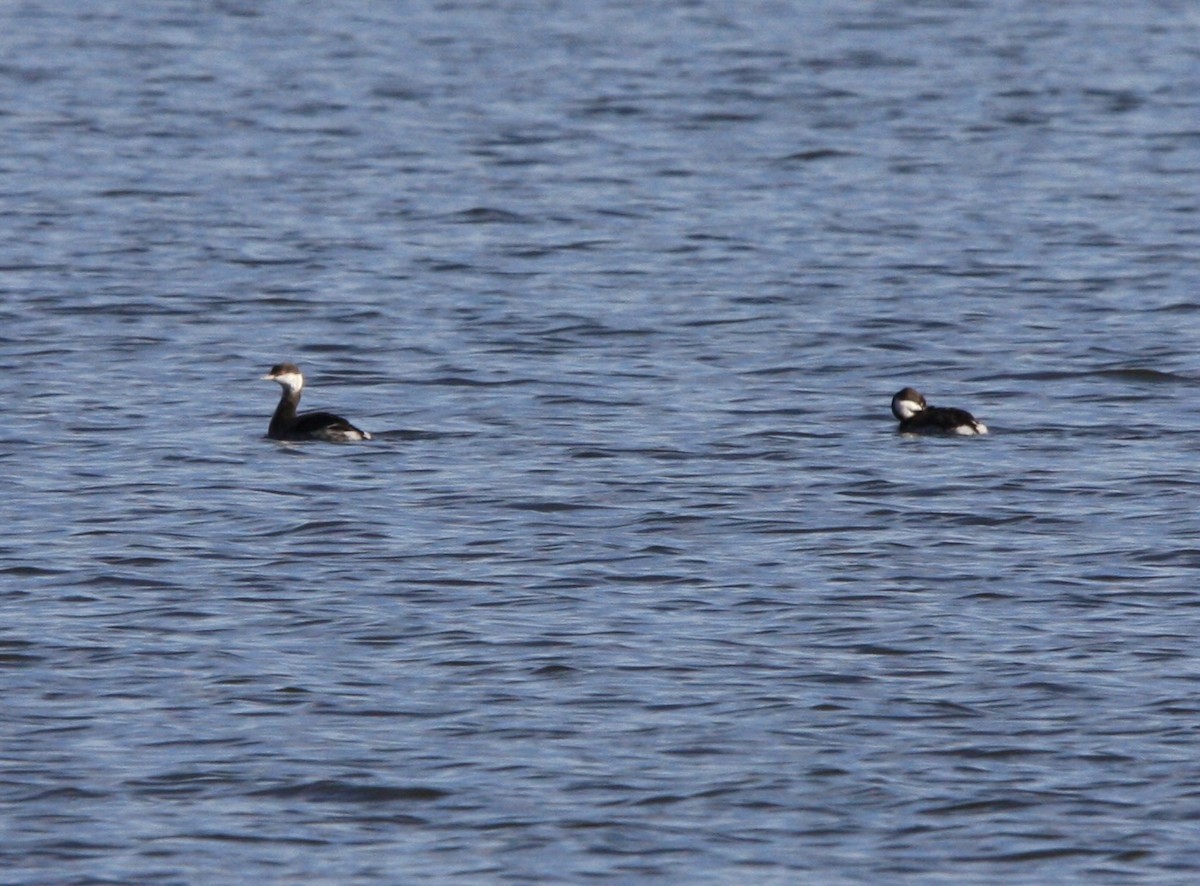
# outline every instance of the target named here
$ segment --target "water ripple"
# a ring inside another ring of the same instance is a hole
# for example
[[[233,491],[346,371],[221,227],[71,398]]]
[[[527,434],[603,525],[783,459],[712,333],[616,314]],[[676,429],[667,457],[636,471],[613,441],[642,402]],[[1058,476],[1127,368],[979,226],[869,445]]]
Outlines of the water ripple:
[[[197,9],[91,11],[58,2],[5,9],[0,105],[11,136],[0,185],[8,211],[0,383],[10,407],[0,436],[3,602],[5,870],[12,882],[399,881],[1005,882],[1186,880],[1198,868],[1193,846],[1196,514],[1192,418],[1195,205],[1194,54],[1177,8],[1042,6],[779,4],[428,5],[315,7],[300,17],[231,1]],[[342,411],[374,432],[366,446],[282,445],[263,439],[277,390],[255,379],[283,358],[305,365],[305,406]],[[982,416],[993,432],[979,440],[899,438],[887,404],[907,384]]]

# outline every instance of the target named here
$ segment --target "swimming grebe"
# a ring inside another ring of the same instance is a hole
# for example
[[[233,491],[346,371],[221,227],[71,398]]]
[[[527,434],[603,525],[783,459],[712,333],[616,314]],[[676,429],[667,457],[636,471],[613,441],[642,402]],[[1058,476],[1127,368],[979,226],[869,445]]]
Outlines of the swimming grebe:
[[[894,395],[891,406],[893,414],[900,422],[899,433],[932,434],[982,435],[988,432],[987,427],[968,412],[958,408],[929,406],[922,394],[909,386]]]
[[[370,434],[357,428],[340,416],[325,412],[310,412],[297,415],[296,409],[299,403],[304,382],[300,369],[292,363],[282,363],[274,366],[262,379],[276,381],[283,389],[281,398],[269,425],[267,437],[278,440],[320,440],[334,442],[346,442],[372,439]]]

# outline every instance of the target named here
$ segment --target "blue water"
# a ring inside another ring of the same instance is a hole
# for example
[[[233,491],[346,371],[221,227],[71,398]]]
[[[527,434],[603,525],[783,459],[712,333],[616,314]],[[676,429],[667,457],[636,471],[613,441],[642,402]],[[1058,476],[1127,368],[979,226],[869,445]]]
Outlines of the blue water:
[[[0,244],[0,526],[0,863],[5,884],[534,882],[865,883],[1193,882],[1200,873],[1200,700],[1200,485],[1195,478],[1200,205],[1200,14],[1185,4],[901,2],[438,2],[295,5],[246,2],[78,4],[49,0],[0,8],[0,196],[7,232]],[[306,370],[305,407],[339,411],[377,438],[360,445],[278,444],[263,438],[279,389],[258,377],[284,359]],[[905,384],[978,415],[993,431],[979,440],[898,437],[888,401]]]

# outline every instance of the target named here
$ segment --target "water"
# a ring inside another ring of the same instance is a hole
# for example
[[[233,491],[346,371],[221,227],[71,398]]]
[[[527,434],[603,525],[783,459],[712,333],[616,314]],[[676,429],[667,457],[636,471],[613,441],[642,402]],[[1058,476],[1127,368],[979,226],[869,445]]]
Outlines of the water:
[[[0,11],[0,116],[7,136],[0,185],[7,235],[0,250],[0,390],[4,393],[0,662],[0,855],[6,883],[439,882],[969,883],[1074,881],[1191,883],[1197,872],[1200,599],[1194,395],[1200,148],[1200,17],[1188,4],[630,2],[333,4],[46,2]],[[285,358],[306,369],[308,408],[335,409],[378,436],[364,446],[278,445],[262,438],[278,389],[257,377]],[[904,384],[977,413],[994,432],[979,440],[910,440],[895,436],[889,397]]]

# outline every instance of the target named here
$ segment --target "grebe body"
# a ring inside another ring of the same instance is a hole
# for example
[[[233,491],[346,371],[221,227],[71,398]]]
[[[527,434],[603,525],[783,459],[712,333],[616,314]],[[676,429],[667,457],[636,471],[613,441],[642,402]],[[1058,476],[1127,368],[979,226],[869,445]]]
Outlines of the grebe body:
[[[291,441],[316,440],[332,442],[351,442],[371,439],[371,434],[354,426],[343,417],[327,412],[311,412],[296,414],[305,380],[296,364],[282,363],[274,366],[263,379],[277,382],[283,389],[280,401],[272,417],[267,434],[270,439]]]
[[[914,434],[980,435],[988,433],[987,427],[970,413],[959,408],[930,406],[921,393],[909,386],[894,395],[891,406],[893,414],[900,422],[899,433]]]

